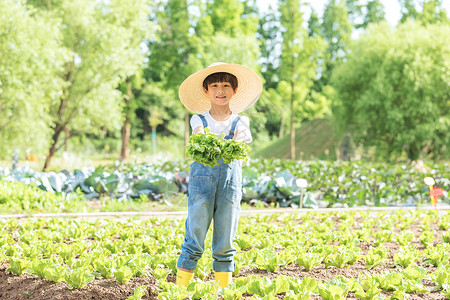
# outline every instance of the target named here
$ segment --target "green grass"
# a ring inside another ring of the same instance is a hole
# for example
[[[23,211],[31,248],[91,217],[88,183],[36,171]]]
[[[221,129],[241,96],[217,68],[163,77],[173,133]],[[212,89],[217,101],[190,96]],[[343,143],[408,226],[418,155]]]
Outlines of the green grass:
[[[315,158],[334,160],[336,159],[336,149],[337,145],[340,145],[340,139],[330,120],[324,119],[316,119],[303,124],[300,128],[296,130],[295,144],[296,150],[296,158],[301,159],[317,159]],[[275,158],[290,159],[290,133],[270,145],[254,154],[254,158]]]

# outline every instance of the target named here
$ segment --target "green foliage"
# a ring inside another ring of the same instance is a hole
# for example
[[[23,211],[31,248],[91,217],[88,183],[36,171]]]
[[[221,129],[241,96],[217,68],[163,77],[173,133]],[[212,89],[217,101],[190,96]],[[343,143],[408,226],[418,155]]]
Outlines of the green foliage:
[[[324,300],[341,300],[346,299],[347,294],[345,289],[337,285],[333,285],[329,284],[325,285],[321,284],[318,286],[319,294]]]
[[[446,298],[446,299],[450,299],[450,284],[444,284],[443,286],[443,290],[442,292]]]
[[[432,279],[433,278],[435,283],[437,284],[437,288],[443,288],[443,287],[446,283],[450,282],[450,268],[447,264],[447,266],[442,266],[438,267],[438,269],[431,274]]]
[[[438,23],[446,23],[448,24],[450,20],[446,13],[446,11],[441,0],[428,0],[421,3],[423,7],[418,8],[414,2],[410,0],[405,0],[400,2],[402,14],[402,16],[399,22],[403,23],[409,20],[414,20],[424,25]]]
[[[47,269],[51,267],[52,263],[50,260],[36,260],[32,261],[30,266],[29,267],[29,272],[39,277],[40,278],[45,278]]]
[[[357,286],[355,294],[355,297],[361,299],[365,300],[380,299],[381,297],[380,293],[382,290],[378,288],[378,283],[375,278],[368,278],[361,280],[361,283]]]
[[[409,245],[412,240],[414,239],[414,235],[413,232],[409,231],[402,231],[401,233],[396,235],[395,237],[397,244],[398,242],[400,246],[404,246]]]
[[[98,259],[94,261],[93,265],[96,271],[97,270],[101,274],[103,278],[107,279],[112,278],[114,265],[112,261],[108,259],[104,258],[100,259]]]
[[[221,149],[222,141],[214,134],[210,132],[209,128],[205,128],[205,132],[200,132],[196,134],[192,134],[189,140],[189,145],[185,147],[187,147],[187,156],[202,164],[206,166],[212,167],[218,165],[217,159],[221,158]]]
[[[9,260],[10,264],[10,268],[9,268],[5,271],[10,272],[15,275],[21,275],[25,273],[30,263],[29,261],[18,258],[12,258]]]
[[[325,49],[325,43],[321,37],[317,35],[310,37],[307,31],[302,25],[303,19],[303,14],[300,9],[300,2],[292,0],[281,0],[279,9],[281,14],[280,23],[284,29],[282,35],[283,40],[281,46],[282,50],[281,57],[280,70],[281,80],[285,81],[288,88],[288,94],[283,108],[290,111],[290,132],[291,136],[290,145],[290,158],[294,159],[296,154],[295,149],[295,126],[298,119],[302,120],[305,117],[303,113],[303,108],[305,104],[305,99],[314,82],[319,57]]]
[[[78,289],[83,287],[94,280],[96,278],[95,277],[88,269],[84,267],[79,267],[81,268],[75,269],[65,275],[65,280],[69,286],[69,289]]]
[[[62,266],[55,264],[54,265],[48,268],[44,271],[44,277],[51,280],[56,283],[58,283],[64,281],[66,274],[66,269]]]
[[[129,266],[124,265],[119,268],[113,273],[116,279],[120,284],[124,284],[128,282],[131,278],[133,276],[133,272]]]
[[[341,120],[345,129],[354,132],[356,140],[369,147],[374,146],[379,156],[387,158],[400,157],[405,154],[409,159],[414,160],[422,156],[432,155],[436,159],[448,156],[447,146],[450,142],[449,117],[445,112],[450,110],[448,102],[441,100],[447,98],[450,91],[448,84],[448,60],[449,44],[443,42],[450,32],[449,26],[435,25],[423,27],[416,23],[410,22],[398,26],[395,30],[382,23],[371,27],[353,46],[346,62],[340,65],[333,74],[332,84],[336,90],[337,101],[334,110],[337,119]]]
[[[243,160],[245,163],[248,159],[248,156],[251,149],[248,145],[248,144],[231,139],[227,139],[229,140],[225,140],[222,146],[221,152],[224,163],[228,164],[235,159],[239,160]]]
[[[323,22],[321,25],[321,34],[328,45],[326,52],[328,54],[325,56],[326,74],[322,80],[329,80],[329,76],[335,64],[341,62],[345,56],[348,49],[348,45],[351,39],[352,24],[349,20],[349,12],[346,6],[346,1],[340,1],[332,0],[327,3],[324,12]]]
[[[0,2],[0,15],[9,17],[0,20],[0,90],[0,157],[9,159],[16,150],[21,158],[27,149],[31,149],[31,154],[41,154],[48,146],[51,132],[49,110],[51,101],[63,86],[63,82],[58,77],[69,57],[69,52],[62,44],[62,36],[60,31],[61,21],[53,18],[49,13],[28,6],[25,0],[8,0]]]
[[[312,252],[306,253],[300,251],[297,256],[296,261],[298,265],[302,266],[308,271],[312,270],[314,267],[318,266],[322,263],[323,259],[324,258],[322,254],[316,253],[310,253]]]
[[[384,262],[384,260],[380,255],[373,252],[369,252],[364,258],[364,259],[366,263],[365,267],[368,269],[372,269]]]
[[[79,209],[82,210],[85,204],[83,198],[77,195],[72,195],[64,194],[60,195],[53,193],[44,191],[32,185],[28,185],[21,182],[11,182],[0,180],[0,211],[6,211],[19,213],[20,212],[40,212],[44,211],[49,212],[66,212],[69,208],[75,210]]]
[[[414,266],[418,260],[420,255],[420,252],[414,249],[407,248],[403,247],[401,247],[397,253],[393,257],[395,262],[399,265],[405,268],[409,267],[412,265]]]
[[[158,267],[154,269],[150,272],[158,279],[166,279],[167,275],[170,273],[170,269]]]
[[[232,140],[226,140],[221,136],[211,133],[209,128],[205,128],[205,132],[200,132],[196,134],[192,134],[190,137],[188,146],[186,146],[187,150],[187,156],[206,166],[212,167],[218,165],[218,159],[223,158],[224,163],[231,163],[232,160],[237,159],[242,159],[247,160],[250,147],[245,143]]]
[[[273,252],[275,251],[268,249],[264,249],[260,251],[257,251],[254,260],[255,265],[260,269],[268,270],[270,272],[275,272],[282,266],[286,265],[287,264],[282,254],[278,254]]]
[[[166,281],[167,276],[176,262],[183,236],[183,220],[152,218],[141,221],[130,219],[125,221],[109,219],[103,220],[29,219],[18,222],[14,220],[0,221],[0,262],[10,262],[9,272],[19,276],[27,271],[56,282],[66,282],[70,288],[81,288],[99,276],[109,278],[112,272],[119,283],[124,283],[133,276],[142,276],[149,267],[157,280],[158,299],[217,299],[220,294],[225,299],[240,299],[244,295],[255,298],[274,299],[281,297],[289,299],[308,299],[317,295],[325,299],[345,299],[350,292],[360,299],[379,299],[381,291],[392,292],[390,299],[404,299],[408,293],[429,293],[423,282],[430,281],[427,286],[434,285],[433,291],[442,290],[443,294],[448,293],[449,266],[448,261],[448,244],[440,243],[420,251],[412,247],[403,247],[393,253],[382,246],[369,249],[367,255],[362,255],[359,247],[352,243],[346,245],[340,240],[348,237],[340,234],[329,234],[329,230],[347,230],[355,225],[364,229],[391,225],[409,218],[416,219],[414,224],[432,222],[428,225],[436,226],[440,220],[433,212],[421,211],[401,211],[394,213],[378,213],[377,217],[361,212],[336,212],[280,215],[276,214],[241,217],[238,236],[251,236],[255,242],[254,247],[241,250],[236,257],[236,262],[247,268],[255,267],[274,273],[281,267],[307,260],[314,261],[316,256],[322,264],[346,269],[356,257],[365,259],[370,256],[375,257],[373,267],[381,259],[393,256],[396,262],[400,255],[417,257],[420,252],[424,261],[432,258],[439,267],[427,266],[427,269],[404,263],[405,269],[392,273],[386,272],[355,278],[336,277],[329,281],[320,282],[308,276],[301,281],[292,277],[280,276],[270,279],[266,276],[256,275],[235,277],[234,282],[224,289],[220,289],[214,281],[205,282],[198,278],[194,280],[185,288]],[[199,263],[196,277],[205,277],[211,273],[211,251],[207,250]],[[143,297],[146,287],[135,291],[135,296]],[[120,232],[129,232],[128,238],[118,239]],[[375,232],[367,231],[370,240],[375,237]],[[206,244],[211,244],[211,235],[209,231]],[[355,221],[361,218],[366,220],[358,225]],[[77,241],[65,243],[76,235]]]
[[[443,265],[445,265],[443,266],[449,265],[450,253],[450,245],[448,244],[439,244],[434,247],[430,247],[424,250],[423,254],[425,257],[423,261],[425,262],[423,263],[428,263],[433,265],[436,267]]]
[[[141,300],[144,295],[147,288],[146,284],[141,286],[134,289],[134,294],[126,299],[127,300]]]

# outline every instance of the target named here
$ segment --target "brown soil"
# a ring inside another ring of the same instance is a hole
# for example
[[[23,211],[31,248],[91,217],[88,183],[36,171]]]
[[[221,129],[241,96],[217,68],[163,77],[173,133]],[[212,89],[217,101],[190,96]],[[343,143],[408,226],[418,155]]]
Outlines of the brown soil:
[[[72,290],[69,289],[67,283],[55,283],[49,280],[39,278],[31,274],[26,274],[19,276],[13,275],[6,272],[8,264],[0,264],[0,299],[5,300],[11,300],[32,299],[40,300],[59,299],[64,300],[93,299],[106,299],[110,300],[125,299],[134,294],[134,289],[143,285],[147,285],[145,299],[157,299],[157,292],[155,292],[156,286],[154,277],[149,277],[141,278],[133,277],[128,283],[121,285],[114,279],[104,279],[100,278],[95,280],[84,288]]]

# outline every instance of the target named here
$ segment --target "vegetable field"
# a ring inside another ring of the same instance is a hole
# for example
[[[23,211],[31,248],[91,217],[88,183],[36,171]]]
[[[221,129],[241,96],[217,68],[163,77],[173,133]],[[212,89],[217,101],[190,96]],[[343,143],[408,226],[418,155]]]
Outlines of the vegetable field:
[[[444,189],[444,196],[438,201],[448,203],[448,191],[450,187],[450,166],[444,162],[426,166],[420,166],[408,164],[385,164],[365,162],[293,161],[274,159],[248,161],[243,170],[243,202],[248,202],[283,207],[298,207],[302,194],[302,182],[306,184],[303,200],[304,207],[313,208],[317,207],[406,206],[422,206],[429,203],[428,187],[424,182],[424,177],[430,176],[435,179],[437,187]],[[0,210],[7,212],[76,212],[84,210],[86,200],[104,198],[115,199],[119,201],[139,202],[151,200],[155,202],[164,202],[169,196],[187,194],[189,167],[188,162],[166,162],[159,164],[142,164],[118,165],[92,168],[86,167],[78,170],[54,172],[37,172],[30,168],[24,167],[11,170],[7,168],[0,168]],[[28,190],[24,185],[34,186]]]
[[[186,288],[174,286],[176,262],[184,235],[184,220],[173,218],[150,218],[145,220],[125,219],[31,219],[21,220],[11,219],[0,221],[0,299],[152,299],[367,299],[450,299],[450,212],[434,210],[399,210],[391,212],[371,212],[361,211],[320,213],[316,212],[263,215],[241,218],[235,243],[238,249],[234,281],[228,288],[220,289],[213,281],[211,250],[211,232],[207,235],[206,250],[196,269],[194,280]]]

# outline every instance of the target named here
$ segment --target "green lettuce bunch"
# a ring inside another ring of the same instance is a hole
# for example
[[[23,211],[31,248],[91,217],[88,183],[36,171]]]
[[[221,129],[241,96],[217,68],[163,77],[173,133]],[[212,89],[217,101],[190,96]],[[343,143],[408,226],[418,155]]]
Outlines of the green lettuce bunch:
[[[190,136],[189,143],[186,147],[187,149],[187,156],[206,166],[213,167],[219,164],[218,163],[217,159],[223,158],[224,163],[231,163],[232,160],[236,159],[240,160],[241,159],[246,161],[248,158],[248,154],[251,148],[246,143],[233,140],[232,139],[226,140],[223,135],[219,136],[212,133],[209,128],[205,128],[205,133],[201,132]]]
[[[237,141],[236,141],[232,139],[225,140],[224,138],[224,142],[222,145],[222,156],[224,163],[228,164],[232,162],[234,159],[247,161],[249,152],[250,152],[251,148],[246,143]]]

